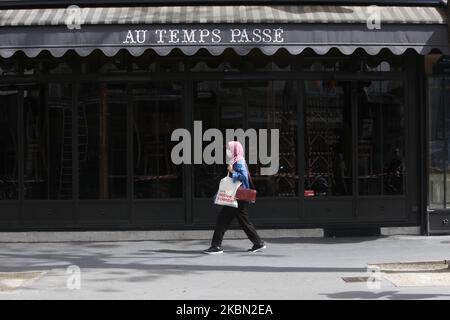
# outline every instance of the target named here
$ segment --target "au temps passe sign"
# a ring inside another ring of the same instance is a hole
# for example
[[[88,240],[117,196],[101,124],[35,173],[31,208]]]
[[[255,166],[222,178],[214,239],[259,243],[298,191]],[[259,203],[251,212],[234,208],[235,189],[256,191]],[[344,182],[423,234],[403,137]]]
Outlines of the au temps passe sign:
[[[240,28],[232,27],[223,29],[215,28],[173,28],[145,29],[131,29],[127,30],[122,44],[129,45],[155,44],[158,45],[193,45],[197,44],[201,45],[228,44],[244,44],[251,43],[255,44],[262,43],[284,43],[284,29],[281,27],[272,28],[250,27]]]

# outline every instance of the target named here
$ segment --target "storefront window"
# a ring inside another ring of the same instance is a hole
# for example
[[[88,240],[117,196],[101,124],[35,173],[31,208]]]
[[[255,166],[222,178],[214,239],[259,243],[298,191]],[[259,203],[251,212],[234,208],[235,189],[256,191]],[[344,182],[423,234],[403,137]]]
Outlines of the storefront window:
[[[80,59],[76,53],[72,51],[67,52],[64,56],[60,58],[56,58],[52,56],[49,52],[45,51],[39,54],[36,58],[32,58],[24,57],[21,62],[23,66],[25,75],[55,74],[68,74],[72,73],[75,67],[78,63]]]
[[[297,57],[292,55],[286,50],[280,49],[273,55],[267,55],[263,54],[260,50],[252,50],[245,58],[247,62],[249,68],[257,72],[265,72],[276,71],[274,72],[290,71],[293,63]]]
[[[344,56],[337,52],[332,50],[332,52],[324,56],[319,56],[312,54],[305,53],[299,60],[299,64],[304,71],[315,72],[333,72],[348,73],[383,72],[397,72],[404,71],[404,58],[400,56],[396,56],[389,52],[383,52],[383,54],[372,56],[368,55],[361,51],[358,55]]]
[[[171,159],[171,151],[176,142],[171,142],[171,135],[173,131],[183,126],[182,115],[182,96],[183,88],[181,84],[172,82],[157,82],[144,85],[134,86],[132,92],[133,101],[134,155],[133,161],[134,169],[134,198],[139,199],[162,198],[182,198],[183,181],[182,176],[182,167],[173,163]]]
[[[227,62],[223,62],[211,59],[212,60],[206,61],[191,61],[192,66],[191,69],[192,72],[224,72],[224,71],[232,69],[232,67]]]
[[[162,57],[152,50],[148,50],[140,56],[131,58],[131,63],[132,71],[137,73],[144,72],[180,72],[184,71],[184,60],[187,58],[177,50],[173,50],[169,55]]]
[[[404,64],[405,58],[402,56],[396,56],[389,52],[385,51],[382,54],[374,56],[364,56],[359,62],[359,66],[358,71],[365,72],[399,72],[405,70],[405,62]]]
[[[18,97],[19,91],[13,87],[1,87],[0,90],[0,171],[0,200],[18,200],[18,134],[17,130],[18,118]]]
[[[203,56],[191,58],[187,60],[190,66],[190,71],[195,72],[267,72],[274,71],[278,72],[285,71],[291,71],[296,57],[291,55],[286,50],[280,50],[273,55],[268,56],[264,54],[259,50],[252,50],[249,54],[242,56],[231,50],[226,50],[222,55],[214,56],[207,54]]]
[[[280,80],[273,81],[249,82],[247,92],[248,113],[247,114],[247,127],[257,130],[261,129],[265,129],[269,130],[274,129],[279,130],[279,169],[277,173],[273,175],[261,175],[261,165],[251,165],[250,168],[253,174],[255,186],[262,195],[273,197],[294,197],[298,195],[297,149],[297,103],[295,82]]]
[[[110,57],[105,56],[101,51],[95,50],[89,55],[81,59],[81,69],[83,73],[124,73],[128,71],[128,62],[130,59],[130,54],[122,50],[114,56]]]
[[[429,173],[429,203],[431,208],[444,208],[444,204],[445,200],[444,195],[444,176],[444,169],[446,166],[446,160],[445,153],[446,149],[445,142],[441,140],[430,141]]]
[[[89,83],[80,85],[78,109],[78,141],[79,173],[79,191],[80,199],[123,199],[127,197],[127,164],[126,160],[127,154],[127,111],[127,94],[125,85],[121,84],[110,85]]]
[[[59,62],[51,63],[50,63],[45,66],[46,70],[47,73],[52,74],[69,74],[73,72],[72,66],[68,63],[63,61],[57,61]]]
[[[227,56],[222,55],[217,57],[212,56],[208,56],[204,58],[194,58],[189,61],[190,67],[190,71],[195,72],[225,72],[240,71],[244,71],[246,67],[245,64],[245,58],[241,56],[235,54]]]
[[[243,82],[230,82],[226,83],[215,81],[203,81],[194,83],[194,121],[201,121],[203,131],[216,128],[220,130],[224,136],[226,128],[233,129],[244,128],[244,117],[245,107]],[[226,174],[226,166],[223,164],[203,164],[194,164],[194,195],[199,198],[212,197],[215,192],[220,181]],[[203,141],[202,151],[209,143]],[[222,145],[225,145],[225,140]]]
[[[351,82],[323,81],[306,81],[306,94],[305,101],[306,105],[305,126],[305,197],[329,196],[345,196],[352,195],[352,125]]]
[[[376,72],[387,72],[394,71],[390,63],[386,61],[378,62],[380,61],[378,61],[365,60],[361,62],[361,70],[363,71]]]
[[[305,58],[303,62],[303,68],[305,71],[316,72],[338,72],[339,70],[339,64],[340,62],[336,59],[318,60],[317,57],[313,57],[315,58]]]
[[[358,83],[358,159],[359,195],[400,195],[404,193],[405,165],[405,123],[404,90],[403,83],[398,81],[370,81]]]
[[[20,74],[19,64],[18,60],[14,58],[9,58],[11,59],[0,59],[0,76],[3,76],[16,75]]]
[[[437,75],[429,77],[428,82],[429,134],[429,208],[448,208],[450,205],[450,115],[449,103],[450,99],[450,77],[443,75]]]
[[[26,88],[24,94],[24,168],[25,199],[45,200],[50,199],[72,199],[72,114],[71,85],[49,84],[46,86]]]
[[[182,72],[184,69],[184,63],[178,59],[175,58],[171,59],[162,58],[151,59],[150,57],[146,58],[139,58],[135,61],[134,61],[132,65],[133,69],[133,72],[139,73],[140,72]]]
[[[43,74],[44,66],[41,60],[25,60],[23,64],[23,72],[25,76],[27,76],[38,75]]]
[[[256,164],[250,164],[250,170],[259,196],[268,197],[296,196],[298,192],[297,148],[296,101],[294,82],[290,81],[278,80],[280,81],[261,81],[255,82],[233,81],[204,81],[195,83],[194,102],[194,116],[196,121],[202,121],[203,131],[212,128],[218,128],[225,137],[226,129],[253,129],[257,131],[261,129],[267,129],[270,137],[270,129],[278,129],[280,133],[279,148],[280,157],[279,164],[279,171],[274,175],[261,175],[261,168],[267,166],[260,163]],[[196,197],[211,197],[215,192],[220,179],[226,175],[226,168],[224,164],[211,165],[207,164],[194,165],[194,184]],[[249,139],[246,139],[246,159],[250,159]],[[204,142],[204,148],[211,142]],[[272,149],[267,153],[271,155]]]

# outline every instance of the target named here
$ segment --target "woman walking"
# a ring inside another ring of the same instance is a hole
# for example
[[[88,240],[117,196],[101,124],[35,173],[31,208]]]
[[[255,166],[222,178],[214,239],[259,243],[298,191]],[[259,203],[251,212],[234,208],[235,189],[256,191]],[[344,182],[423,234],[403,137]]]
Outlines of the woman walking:
[[[238,201],[238,208],[224,206],[219,214],[210,248],[203,252],[207,254],[219,254],[224,252],[221,247],[224,234],[235,217],[237,218],[239,223],[249,239],[253,244],[252,248],[247,251],[252,252],[256,252],[267,247],[258,235],[254,226],[249,220],[249,216],[246,210],[249,203],[242,201]],[[245,188],[250,188],[249,174],[247,165],[244,156],[244,151],[240,142],[235,141],[231,141],[227,143],[226,153],[229,160],[227,168],[229,173],[227,174],[235,181],[239,181],[243,184],[241,186]]]

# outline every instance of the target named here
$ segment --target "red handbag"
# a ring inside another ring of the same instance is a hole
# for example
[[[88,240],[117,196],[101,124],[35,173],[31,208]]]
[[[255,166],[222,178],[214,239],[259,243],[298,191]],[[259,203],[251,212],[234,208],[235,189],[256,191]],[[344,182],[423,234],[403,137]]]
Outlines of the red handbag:
[[[237,200],[244,201],[252,203],[256,203],[256,196],[257,192],[254,188],[254,185],[251,177],[250,172],[247,165],[248,177],[252,188],[250,189],[242,187],[238,188],[235,196]]]

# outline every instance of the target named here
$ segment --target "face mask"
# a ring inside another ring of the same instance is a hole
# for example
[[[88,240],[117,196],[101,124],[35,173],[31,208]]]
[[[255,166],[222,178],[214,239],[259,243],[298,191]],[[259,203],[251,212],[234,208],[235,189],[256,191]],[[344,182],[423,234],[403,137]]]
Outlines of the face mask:
[[[228,159],[231,159],[233,157],[232,152],[228,149],[226,149],[226,155]]]

